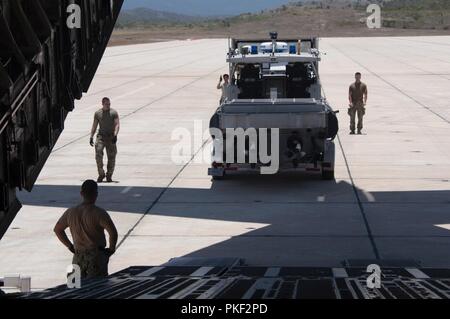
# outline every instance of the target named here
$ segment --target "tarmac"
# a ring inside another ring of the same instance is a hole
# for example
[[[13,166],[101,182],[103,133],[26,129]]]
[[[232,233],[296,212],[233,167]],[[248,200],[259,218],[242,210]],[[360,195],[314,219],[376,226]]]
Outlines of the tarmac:
[[[104,96],[109,96],[121,119],[115,183],[101,185],[98,205],[108,210],[119,231],[119,247],[110,264],[110,273],[132,266],[157,266],[175,257],[240,257],[250,266],[268,266],[337,267],[347,260],[393,260],[401,263],[414,261],[425,267],[450,268],[450,59],[450,37],[331,38],[321,40],[323,55],[320,73],[327,98],[335,110],[339,110],[340,132],[337,140],[336,181],[322,181],[320,176],[309,174],[266,176],[240,176],[222,181],[214,181],[207,175],[208,161],[202,160],[202,151],[209,152],[207,142],[202,134],[218,104],[220,92],[215,89],[220,74],[229,71],[225,59],[227,40],[222,39],[167,42],[108,48],[91,88],[69,116],[63,133],[31,193],[21,193],[19,197],[24,206],[0,243],[0,275],[17,274],[32,276],[32,290],[46,289],[65,282],[66,267],[71,264],[71,256],[53,234],[54,224],[67,208],[79,202],[79,187],[84,180],[97,178],[93,147],[89,147],[89,134],[94,114]],[[349,136],[348,88],[358,70],[370,90],[363,136]],[[181,128],[193,132],[192,155],[187,163],[174,163],[172,153]]]

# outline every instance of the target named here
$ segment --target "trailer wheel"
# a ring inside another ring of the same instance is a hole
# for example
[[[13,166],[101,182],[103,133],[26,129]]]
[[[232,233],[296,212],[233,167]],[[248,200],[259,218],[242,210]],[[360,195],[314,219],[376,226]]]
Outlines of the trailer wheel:
[[[226,176],[224,172],[224,175],[222,176],[212,176],[213,181],[219,181],[224,180]]]
[[[334,170],[330,171],[328,171],[322,170],[322,179],[325,180],[334,180],[335,178],[335,174]]]

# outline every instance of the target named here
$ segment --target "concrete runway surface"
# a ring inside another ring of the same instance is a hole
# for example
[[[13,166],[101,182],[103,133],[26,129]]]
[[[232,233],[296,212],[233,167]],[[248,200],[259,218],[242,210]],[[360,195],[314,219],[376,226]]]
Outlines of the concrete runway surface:
[[[91,89],[68,118],[65,130],[31,194],[19,194],[24,206],[0,244],[0,275],[19,274],[32,276],[32,289],[42,289],[64,283],[66,267],[71,264],[71,255],[58,241],[51,230],[65,209],[79,202],[79,187],[85,179],[97,177],[93,149],[89,145],[89,134],[94,112],[99,108],[102,97],[109,96],[121,116],[121,127],[115,184],[101,184],[99,204],[109,211],[119,230],[120,246],[110,262],[110,273],[134,265],[159,265],[174,257],[184,256],[205,257],[242,257],[249,265],[334,267],[349,259],[413,259],[428,267],[450,267],[450,37],[408,37],[402,38],[343,38],[323,39],[320,44],[324,54],[320,71],[327,98],[339,113],[340,128],[335,182],[323,181],[315,175],[241,177],[213,183],[207,175],[208,164],[197,161],[201,153],[186,165],[173,163],[170,152],[177,141],[171,139],[174,128],[185,128],[193,132],[195,121],[202,123],[204,131],[217,106],[220,93],[215,88],[220,74],[227,71],[225,60],[227,41],[223,39],[168,42],[108,48]],[[349,136],[346,93],[356,70],[362,72],[369,89],[369,95],[364,136]],[[193,153],[201,150],[201,140],[193,146]]]

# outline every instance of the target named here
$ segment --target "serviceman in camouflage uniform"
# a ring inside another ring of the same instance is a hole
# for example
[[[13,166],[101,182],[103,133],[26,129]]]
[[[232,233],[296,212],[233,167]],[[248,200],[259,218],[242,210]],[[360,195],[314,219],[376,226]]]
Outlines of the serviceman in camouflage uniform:
[[[94,136],[98,126],[99,126],[99,131],[97,135],[97,139],[95,145],[95,150],[98,173],[98,177],[97,182],[101,183],[106,176],[107,182],[112,182],[112,176],[114,172],[117,152],[117,138],[120,128],[119,114],[110,107],[111,103],[109,98],[105,97],[102,101],[103,107],[95,113],[93,125],[91,130],[90,145],[94,148]],[[108,161],[106,175],[103,166],[104,148],[106,150]]]
[[[108,275],[108,264],[110,256],[115,253],[118,234],[114,224],[107,212],[103,209],[95,205],[98,195],[98,186],[96,182],[92,180],[88,180],[83,183],[81,190],[81,194],[83,201],[80,205],[70,208],[64,213],[55,226],[54,231],[60,241],[74,254],[72,263],[79,266],[81,270],[81,279],[87,279],[100,277],[104,277]],[[73,240],[73,244],[69,239],[65,231],[69,227]],[[105,229],[109,236],[109,248],[106,247]]]
[[[356,118],[356,114],[358,118],[357,131],[358,135],[362,134],[363,124],[363,118],[365,114],[365,108],[367,101],[368,97],[368,93],[367,86],[361,80],[361,73],[357,72],[355,76],[356,81],[350,85],[349,92],[349,97],[350,107],[348,113],[350,116],[350,134],[355,135]]]

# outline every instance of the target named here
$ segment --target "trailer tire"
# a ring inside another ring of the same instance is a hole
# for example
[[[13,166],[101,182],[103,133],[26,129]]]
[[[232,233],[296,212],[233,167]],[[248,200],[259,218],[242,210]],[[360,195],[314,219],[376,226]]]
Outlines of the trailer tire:
[[[335,174],[334,170],[330,171],[328,171],[322,170],[322,179],[325,180],[335,180]]]
[[[212,180],[215,181],[220,181],[224,180],[226,176],[224,172],[224,175],[222,176],[212,176]]]

